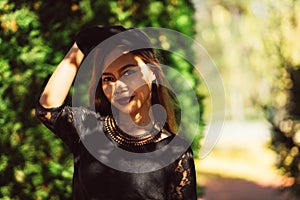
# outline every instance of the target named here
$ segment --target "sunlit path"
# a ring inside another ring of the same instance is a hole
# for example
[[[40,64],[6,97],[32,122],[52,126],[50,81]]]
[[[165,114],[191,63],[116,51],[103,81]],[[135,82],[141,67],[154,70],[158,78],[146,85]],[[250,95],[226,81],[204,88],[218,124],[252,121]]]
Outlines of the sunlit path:
[[[255,194],[256,199],[269,199],[270,196],[279,199],[276,187],[278,187],[283,183],[274,166],[276,158],[276,155],[267,146],[270,139],[269,125],[265,122],[259,121],[250,122],[240,121],[226,121],[221,137],[214,149],[208,156],[196,163],[199,174],[198,175],[198,182],[206,188],[204,198],[209,200],[214,199],[241,199],[241,193],[249,197],[250,194]],[[239,185],[239,189],[235,188]],[[217,196],[222,194],[224,196]]]

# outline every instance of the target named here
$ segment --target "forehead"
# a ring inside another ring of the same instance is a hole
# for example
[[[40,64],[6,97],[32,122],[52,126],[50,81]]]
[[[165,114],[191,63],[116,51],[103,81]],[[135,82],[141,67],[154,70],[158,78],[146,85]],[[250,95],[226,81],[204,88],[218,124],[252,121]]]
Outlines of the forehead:
[[[131,65],[134,66],[138,66],[140,67],[144,65],[145,64],[140,57],[131,53],[125,53],[121,55],[116,55],[116,56],[114,59],[111,55],[108,59],[105,60],[104,64],[104,68],[103,72],[115,72],[119,70],[125,66]]]

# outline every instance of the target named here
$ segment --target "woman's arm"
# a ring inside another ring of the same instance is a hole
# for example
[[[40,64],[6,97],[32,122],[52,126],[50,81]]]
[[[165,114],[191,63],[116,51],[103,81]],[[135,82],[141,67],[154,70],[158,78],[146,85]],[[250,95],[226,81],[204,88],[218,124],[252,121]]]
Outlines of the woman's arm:
[[[39,102],[43,107],[48,108],[58,107],[63,104],[68,94],[81,62],[84,56],[85,55],[81,52],[76,43],[74,44],[64,58],[59,64],[54,72],[50,78],[39,100]]]

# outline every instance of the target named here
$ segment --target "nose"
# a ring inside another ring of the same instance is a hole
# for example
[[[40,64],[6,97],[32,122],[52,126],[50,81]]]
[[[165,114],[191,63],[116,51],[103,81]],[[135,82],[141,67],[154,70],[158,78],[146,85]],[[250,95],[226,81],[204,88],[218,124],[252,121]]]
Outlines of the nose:
[[[115,92],[116,94],[120,94],[120,93],[128,91],[128,89],[127,84],[123,81],[119,79],[115,82]]]

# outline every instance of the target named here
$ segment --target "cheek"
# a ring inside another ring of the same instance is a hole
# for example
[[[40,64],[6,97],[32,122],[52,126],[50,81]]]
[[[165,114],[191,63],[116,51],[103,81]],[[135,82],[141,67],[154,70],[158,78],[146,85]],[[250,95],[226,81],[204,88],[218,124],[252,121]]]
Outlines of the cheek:
[[[147,84],[145,84],[141,86],[137,88],[136,89],[136,93],[141,97],[139,98],[145,99],[149,98],[149,96],[151,92],[151,86]]]
[[[135,91],[140,90],[143,88],[144,91],[145,87],[149,87],[149,85],[146,80],[142,79],[144,78],[139,78],[133,77],[135,78],[131,78],[128,80],[126,82],[127,87],[131,89],[131,91]]]
[[[106,85],[104,85],[103,87],[102,85],[102,89],[105,96],[106,96],[109,101],[111,101],[112,95],[112,86]]]

